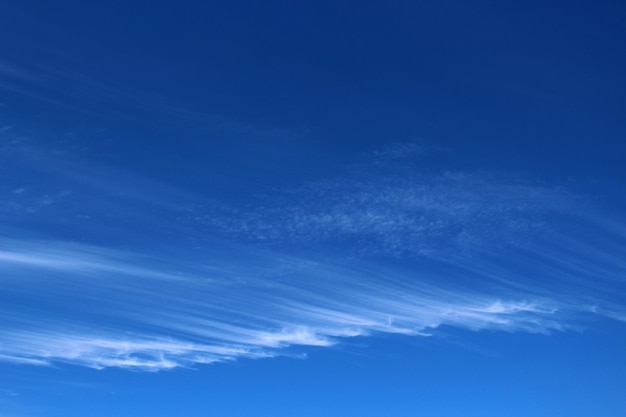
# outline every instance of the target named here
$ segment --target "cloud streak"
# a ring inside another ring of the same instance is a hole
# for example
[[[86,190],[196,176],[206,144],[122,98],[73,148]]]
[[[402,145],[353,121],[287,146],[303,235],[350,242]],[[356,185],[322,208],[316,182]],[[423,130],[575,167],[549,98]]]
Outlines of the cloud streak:
[[[386,333],[425,336],[435,334],[443,325],[473,330],[543,333],[565,330],[586,314],[594,313],[611,317],[614,312],[602,311],[571,291],[568,300],[542,287],[526,291],[495,285],[486,274],[471,277],[473,281],[479,280],[490,289],[469,291],[456,283],[456,276],[436,275],[439,285],[391,270],[368,272],[365,264],[348,268],[304,261],[291,257],[276,262],[276,254],[266,256],[264,269],[251,263],[238,271],[257,275],[254,282],[234,280],[237,273],[228,269],[228,261],[219,269],[217,260],[206,261],[213,266],[212,274],[188,276],[186,280],[162,280],[173,273],[144,266],[147,258],[139,257],[144,273],[138,275],[130,257],[118,259],[109,267],[102,267],[110,258],[68,269],[72,259],[78,259],[85,250],[74,253],[66,251],[62,269],[55,263],[35,262],[35,269],[47,271],[45,279],[13,286],[11,296],[19,298],[32,296],[34,285],[43,285],[42,299],[64,305],[49,310],[44,320],[25,307],[4,311],[4,329],[0,334],[3,361],[38,364],[71,363],[97,368],[118,367],[146,370],[157,370],[245,358],[260,358],[293,353],[293,348],[310,346],[327,347],[341,342],[343,338]],[[611,306],[609,299],[593,294],[593,302]],[[2,257],[0,262],[6,266],[19,256]],[[509,274],[506,279],[514,282],[519,278]],[[53,291],[58,285],[64,289],[63,293]],[[69,283],[67,274],[75,278]]]
[[[86,236],[97,237],[97,244],[63,238],[53,223],[32,222],[17,202],[25,193],[12,193],[24,184],[7,184],[3,228],[13,233],[0,241],[0,321],[0,361],[37,365],[72,364],[98,368],[116,367],[150,371],[250,358],[296,355],[307,347],[330,347],[347,338],[391,334],[430,336],[444,333],[447,328],[548,334],[576,327],[593,317],[625,318],[626,235],[620,219],[612,219],[572,191],[519,178],[473,173],[449,173],[421,174],[405,167],[401,175],[378,161],[382,158],[397,158],[416,149],[408,146],[375,154],[375,168],[288,190],[272,190],[252,197],[247,205],[230,206],[206,201],[202,204],[163,204],[150,193],[133,192],[146,183],[130,177],[121,181],[119,172],[98,171],[99,181],[85,179],[77,186],[70,172],[54,163],[38,165],[54,173],[54,189],[72,189],[71,197],[94,218],[108,218],[108,224],[130,225],[116,230],[116,239],[107,245],[99,228]],[[95,191],[116,196],[101,206],[82,196]],[[63,211],[75,220],[78,214],[69,203]],[[105,192],[118,182],[122,188],[118,193]]]

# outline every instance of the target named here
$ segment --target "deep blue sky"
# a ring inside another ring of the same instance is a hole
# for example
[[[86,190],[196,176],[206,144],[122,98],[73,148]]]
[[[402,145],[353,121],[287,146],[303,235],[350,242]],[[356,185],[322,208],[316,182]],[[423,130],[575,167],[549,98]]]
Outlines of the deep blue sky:
[[[626,416],[626,227],[624,212],[626,133],[626,6],[623,2],[455,1],[427,2],[305,2],[21,1],[0,4],[0,417],[75,416],[575,416]]]

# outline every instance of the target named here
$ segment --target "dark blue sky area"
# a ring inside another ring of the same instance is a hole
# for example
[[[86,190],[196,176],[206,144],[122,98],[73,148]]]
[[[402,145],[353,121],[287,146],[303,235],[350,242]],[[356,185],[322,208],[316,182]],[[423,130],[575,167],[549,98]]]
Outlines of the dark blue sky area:
[[[614,178],[622,173],[620,152],[624,135],[623,110],[626,106],[624,5],[620,2],[439,2],[435,3],[291,2],[191,2],[178,5],[170,2],[64,2],[20,2],[2,16],[2,47],[5,58],[46,74],[53,85],[30,87],[52,89],[51,95],[67,105],[77,106],[104,125],[108,119],[126,119],[125,132],[135,131],[127,153],[133,156],[149,147],[160,147],[172,158],[203,164],[232,159],[234,164],[272,171],[271,164],[305,163],[318,172],[314,154],[333,155],[333,160],[366,151],[392,140],[416,140],[428,147],[450,148],[465,155],[452,161],[453,166],[540,171],[562,177],[600,175]],[[76,129],[76,116],[43,104],[32,116],[52,120],[62,129]],[[159,100],[181,107],[179,116],[155,117],[147,105]],[[268,156],[251,162],[238,154],[242,146]],[[452,160],[441,154],[428,159],[431,164],[442,158],[449,167]],[[130,97],[127,101],[106,88],[124,90]],[[163,161],[146,156],[144,163],[159,166]]]

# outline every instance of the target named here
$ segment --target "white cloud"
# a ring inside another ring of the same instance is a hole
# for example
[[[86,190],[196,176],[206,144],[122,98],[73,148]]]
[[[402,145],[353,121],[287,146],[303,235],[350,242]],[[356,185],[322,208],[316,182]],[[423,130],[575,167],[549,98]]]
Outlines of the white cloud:
[[[173,275],[167,268],[178,269],[177,263],[158,264],[146,257],[76,245],[64,245],[48,242],[45,254],[3,251],[0,263],[15,262],[50,271],[60,268],[87,279],[92,269],[119,274],[115,292],[106,291],[109,281],[88,280],[90,285],[66,284],[51,276],[42,288],[49,301],[58,304],[42,317],[26,308],[4,311],[7,325],[0,334],[2,361],[36,364],[71,363],[95,368],[118,367],[145,370],[158,370],[245,358],[261,358],[291,353],[290,347],[303,346],[330,347],[345,338],[385,333],[428,336],[443,325],[473,330],[500,330],[514,332],[548,333],[567,329],[572,317],[581,314],[579,300],[559,300],[557,294],[538,295],[499,287],[486,292],[470,291],[444,276],[437,276],[442,282],[438,285],[427,280],[415,280],[393,269],[385,276],[383,269],[367,272],[367,265],[353,265],[349,268],[318,262],[313,263],[266,253],[264,262],[277,265],[276,269],[268,268],[256,278],[266,285],[207,285],[197,276],[184,280],[162,280],[160,277]],[[70,265],[74,261],[85,262],[85,253],[107,254],[76,269]],[[140,259],[142,273],[138,279],[133,259]],[[261,271],[247,261],[250,274]],[[81,319],[81,304],[91,315]],[[60,284],[68,293],[51,291]],[[220,264],[214,260],[213,274],[220,270]],[[275,277],[274,271],[293,275]],[[605,315],[612,317],[622,313],[618,310]],[[239,259],[246,259],[245,254],[238,253]],[[225,267],[220,273],[229,275]],[[484,283],[492,282],[483,276]],[[62,251],[49,248],[63,247]]]
[[[6,209],[2,218],[12,229],[13,239],[0,239],[0,281],[9,295],[0,306],[3,327],[0,331],[0,361],[29,364],[69,363],[97,368],[116,367],[145,370],[290,354],[306,346],[331,347],[346,338],[388,333],[419,336],[436,335],[451,327],[474,330],[543,333],[565,330],[587,313],[624,320],[624,275],[626,269],[623,221],[575,208],[580,199],[558,187],[538,185],[519,179],[457,173],[429,175],[361,172],[342,180],[312,183],[299,188],[251,198],[250,208],[227,207],[220,211],[207,209],[208,204],[182,210],[175,189],[161,195],[159,184],[128,180],[127,174],[105,170],[84,180],[77,179],[76,165],[52,164],[37,177],[53,172],[55,189],[73,189],[69,197],[88,209],[91,218],[105,222],[100,228],[74,227],[87,236],[95,236],[101,245],[80,244],[58,237],[60,228],[54,215],[37,218],[51,229],[52,238],[31,237],[22,229],[23,211]],[[375,158],[402,158],[420,150],[403,146],[376,154]],[[15,183],[6,189],[13,200],[22,198]],[[41,186],[39,195],[57,195]],[[80,214],[68,203],[61,203],[74,215]],[[116,236],[113,244],[104,237]]]

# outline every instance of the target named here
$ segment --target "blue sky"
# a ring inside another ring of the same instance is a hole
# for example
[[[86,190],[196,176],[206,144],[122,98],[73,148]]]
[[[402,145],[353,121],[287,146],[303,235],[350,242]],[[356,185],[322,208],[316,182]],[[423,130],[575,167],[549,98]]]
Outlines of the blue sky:
[[[556,416],[624,416],[626,405],[626,244],[624,152],[626,93],[626,6],[620,2],[297,2],[21,1],[0,4],[0,417],[77,416]]]

